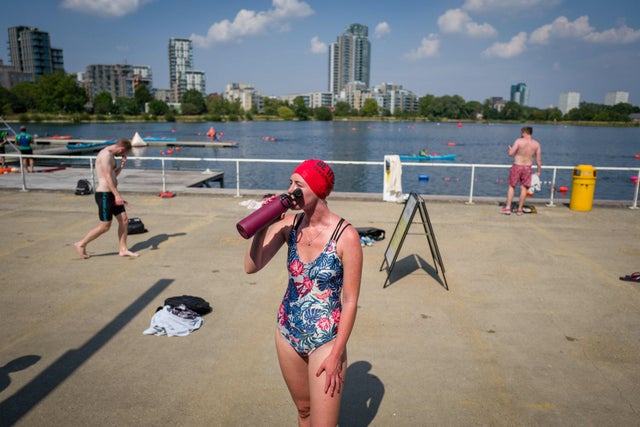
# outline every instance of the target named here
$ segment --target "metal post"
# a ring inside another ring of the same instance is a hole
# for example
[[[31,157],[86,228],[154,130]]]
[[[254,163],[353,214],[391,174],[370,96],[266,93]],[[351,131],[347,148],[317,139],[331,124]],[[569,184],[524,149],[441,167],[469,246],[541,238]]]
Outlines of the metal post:
[[[20,150],[19,158],[21,174],[22,182],[22,187],[21,191],[25,192],[28,191],[26,184],[26,178],[24,168],[23,156]]]
[[[240,197],[240,171],[239,164],[240,164],[238,160],[236,160],[236,197]]]
[[[166,193],[166,186],[165,167],[165,159],[163,158],[161,159],[162,171],[162,192],[165,193]]]
[[[473,164],[471,170],[471,179],[470,188],[469,199],[467,203],[465,204],[473,204],[472,198],[473,198],[474,185],[475,175],[475,164]]]
[[[92,184],[94,189],[98,187],[96,187],[95,178],[95,174],[94,169],[93,158],[89,158],[89,162],[91,174]]]
[[[638,172],[637,178],[635,182],[635,189],[633,205],[629,208],[632,209],[638,209],[637,202],[638,202],[638,198],[640,185],[640,169]]]
[[[557,168],[553,168],[553,175],[551,184],[550,195],[550,200],[548,204],[546,206],[550,207],[554,207],[554,202],[555,186],[556,180]]]

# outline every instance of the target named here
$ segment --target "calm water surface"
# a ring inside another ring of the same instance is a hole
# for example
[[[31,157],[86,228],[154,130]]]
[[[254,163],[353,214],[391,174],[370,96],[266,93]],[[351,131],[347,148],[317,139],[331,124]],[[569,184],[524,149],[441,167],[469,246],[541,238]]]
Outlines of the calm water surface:
[[[141,136],[174,137],[181,141],[207,141],[204,135],[211,126],[223,134],[222,140],[238,142],[236,148],[184,148],[168,157],[165,148],[151,147],[137,149],[134,155],[144,157],[165,157],[167,166],[174,169],[224,170],[226,187],[235,186],[235,164],[210,161],[183,163],[170,161],[176,157],[247,159],[284,159],[301,160],[312,157],[322,158],[328,161],[365,161],[382,162],[387,154],[415,154],[424,148],[431,153],[457,155],[454,164],[468,163],[500,165],[511,165],[511,158],[506,155],[507,148],[520,134],[521,124],[464,124],[460,128],[456,124],[414,123],[352,122],[329,122],[257,122],[184,124],[180,123],[86,124],[71,125],[29,124],[29,132],[40,135],[70,135],[79,139],[115,139],[121,137],[131,138],[138,131]],[[534,125],[534,137],[542,144],[543,162],[543,198],[548,196],[552,172],[544,166],[575,166],[581,164],[593,165],[596,169],[607,167],[640,168],[640,159],[634,157],[640,153],[640,128],[585,127],[558,125]],[[403,191],[443,195],[468,195],[471,177],[470,168],[432,167],[425,163],[418,167],[403,165]],[[383,166],[357,166],[334,165],[337,177],[336,191],[381,193],[383,189]],[[293,164],[275,164],[241,164],[241,188],[286,189]],[[599,171],[595,187],[595,199],[631,200],[635,191],[631,177],[636,171]],[[503,196],[506,191],[507,168],[476,169],[474,196]],[[565,186],[571,188],[572,171],[558,171],[556,187]],[[137,167],[158,168],[160,161],[137,161]],[[429,181],[418,180],[419,175],[429,175]],[[559,199],[569,195],[555,194]]]

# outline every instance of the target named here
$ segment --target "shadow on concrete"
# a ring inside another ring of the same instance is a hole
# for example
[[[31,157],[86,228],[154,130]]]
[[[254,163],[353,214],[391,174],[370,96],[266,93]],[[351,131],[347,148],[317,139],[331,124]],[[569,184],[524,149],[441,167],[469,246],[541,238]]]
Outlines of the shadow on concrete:
[[[0,368],[0,392],[8,388],[11,382],[10,373],[20,371],[25,369],[37,363],[41,358],[40,356],[36,355],[28,355],[26,356],[22,356],[11,361],[6,364]]]
[[[341,403],[341,407],[338,425],[342,426],[359,427],[367,426],[373,422],[382,401],[385,390],[382,381],[376,376],[370,373],[372,366],[368,361],[360,361],[352,363],[348,368]]]
[[[448,290],[448,286],[442,279],[440,275],[444,273],[438,271],[423,258],[416,254],[412,254],[396,261],[387,283],[384,287],[386,288],[399,281],[403,278],[419,270],[424,271],[442,286],[446,290]]]
[[[157,282],[127,307],[107,325],[78,349],[69,350],[31,381],[13,395],[0,403],[0,426],[10,426],[14,424],[44,399],[105,345],[141,311],[147,306],[172,283],[174,279],[162,279]]]
[[[150,238],[145,241],[136,243],[129,249],[134,252],[138,252],[144,249],[150,248],[152,250],[157,250],[160,244],[169,240],[169,238],[183,236],[187,233],[182,232],[180,233],[168,234],[164,233],[156,235]]]

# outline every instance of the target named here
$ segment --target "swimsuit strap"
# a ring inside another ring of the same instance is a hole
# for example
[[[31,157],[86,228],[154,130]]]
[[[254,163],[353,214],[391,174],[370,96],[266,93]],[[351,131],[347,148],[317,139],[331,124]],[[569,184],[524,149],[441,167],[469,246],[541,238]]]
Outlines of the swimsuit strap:
[[[346,225],[342,226],[345,221],[342,217],[336,226],[330,240],[333,240],[337,242],[346,228],[350,226],[349,222]]]
[[[296,230],[297,231],[301,224],[304,216],[304,212],[303,212],[299,214],[297,214],[294,218],[294,220],[292,225],[294,230]]]

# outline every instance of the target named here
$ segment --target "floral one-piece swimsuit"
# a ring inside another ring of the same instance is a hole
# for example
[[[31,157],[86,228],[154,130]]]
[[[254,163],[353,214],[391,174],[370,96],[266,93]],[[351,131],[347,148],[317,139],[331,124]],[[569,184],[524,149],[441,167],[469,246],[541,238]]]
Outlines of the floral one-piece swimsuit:
[[[297,229],[300,224],[304,213],[297,215],[287,241],[288,247],[287,265],[289,278],[287,288],[278,312],[278,327],[281,333],[301,356],[308,356],[317,348],[335,338],[337,334],[341,313],[341,293],[343,281],[343,265],[337,254],[337,242],[343,232],[350,224],[344,225],[344,218],[339,221],[331,237],[318,257],[309,263],[305,263],[300,260],[297,248]]]

